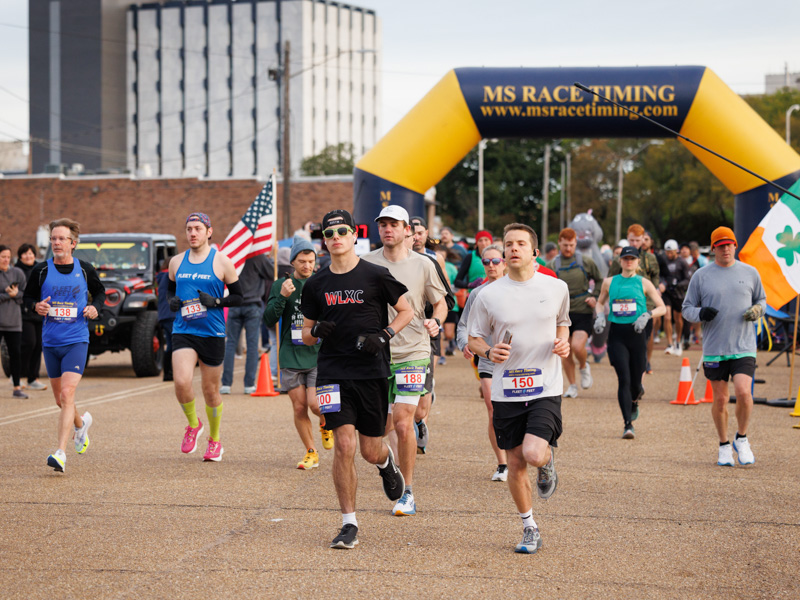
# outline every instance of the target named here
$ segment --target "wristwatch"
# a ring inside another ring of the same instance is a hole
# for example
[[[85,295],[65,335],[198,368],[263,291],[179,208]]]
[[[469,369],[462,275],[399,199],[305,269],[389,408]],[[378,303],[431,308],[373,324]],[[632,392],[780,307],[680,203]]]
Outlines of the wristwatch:
[[[388,326],[383,330],[386,331],[390,338],[390,339],[394,337],[395,337],[396,333],[395,332],[391,327]]]
[[[216,299],[215,297],[215,304],[217,307],[220,306],[221,300],[218,296]]]
[[[485,351],[485,354],[486,358],[490,360],[490,355],[491,347]]]

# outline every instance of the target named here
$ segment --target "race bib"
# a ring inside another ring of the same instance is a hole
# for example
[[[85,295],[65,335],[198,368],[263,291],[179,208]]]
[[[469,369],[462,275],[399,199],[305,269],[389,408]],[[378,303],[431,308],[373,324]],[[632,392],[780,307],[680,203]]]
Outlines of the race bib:
[[[193,300],[182,301],[181,315],[184,320],[189,320],[202,319],[207,317],[207,307],[199,302],[199,299],[191,299]]]
[[[626,317],[635,316],[637,311],[637,302],[633,299],[618,299],[612,302],[611,310],[614,315],[618,317]]]
[[[292,344],[300,346],[304,345],[302,338],[302,324],[297,324],[291,323],[291,338]]]
[[[398,393],[415,394],[424,394],[424,385],[426,377],[426,366],[406,366],[397,369],[395,372],[395,380]]]
[[[339,385],[337,384],[330,384],[328,385],[318,386],[316,389],[316,396],[319,409],[321,414],[339,412],[341,408],[341,401]]]
[[[73,323],[77,321],[78,312],[77,303],[73,302],[68,302],[54,301],[51,305],[48,311],[48,317],[55,322],[62,323]]]
[[[542,393],[543,389],[543,377],[542,370],[537,368],[526,368],[522,369],[504,370],[502,379],[503,393],[504,397],[509,398],[515,398],[532,396],[536,396]]]

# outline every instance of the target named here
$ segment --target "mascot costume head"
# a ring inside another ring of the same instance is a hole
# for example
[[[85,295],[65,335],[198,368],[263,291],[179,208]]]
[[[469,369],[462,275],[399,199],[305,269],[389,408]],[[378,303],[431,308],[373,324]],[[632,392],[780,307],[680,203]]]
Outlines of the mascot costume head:
[[[585,213],[577,214],[567,226],[571,228],[576,232],[577,238],[577,250],[594,261],[600,272],[601,276],[606,277],[608,270],[608,266],[600,250],[600,245],[603,235],[602,229],[597,221],[592,215],[592,210],[590,209]]]

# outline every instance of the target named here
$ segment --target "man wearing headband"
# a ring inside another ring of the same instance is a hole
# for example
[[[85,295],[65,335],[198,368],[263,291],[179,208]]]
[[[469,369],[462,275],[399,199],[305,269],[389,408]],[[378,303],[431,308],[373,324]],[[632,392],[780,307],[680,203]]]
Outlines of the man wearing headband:
[[[352,216],[346,210],[335,210],[326,214],[321,223],[332,263],[307,280],[302,293],[301,310],[305,318],[302,333],[303,343],[313,345],[322,340],[318,356],[316,390],[318,405],[325,418],[325,428],[335,432],[333,477],[342,515],[342,528],[329,546],[333,548],[352,549],[357,543],[358,524],[355,513],[357,482],[354,460],[357,446],[366,461],[377,466],[388,498],[396,502],[404,493],[403,473],[396,467],[391,449],[382,441],[388,414],[389,340],[412,320],[413,310],[404,296],[408,289],[393,277],[386,268],[361,260],[355,253],[356,231]],[[393,307],[397,314],[390,322],[388,307]]]
[[[698,270],[691,279],[682,306],[683,317],[691,322],[702,322],[703,334],[702,344],[704,373],[713,390],[712,416],[719,436],[718,466],[734,466],[733,450],[737,451],[738,463],[742,465],[755,463],[747,434],[753,403],[751,388],[756,365],[757,344],[754,323],[764,315],[766,304],[766,298],[758,270],[735,259],[737,244],[734,232],[729,227],[718,227],[711,234],[711,246],[714,253],[714,262]],[[736,403],[735,413],[738,428],[732,447],[728,437],[729,378],[733,380]]]
[[[228,257],[211,248],[210,241],[213,231],[209,217],[203,213],[192,213],[187,217],[185,229],[189,248],[184,254],[174,257],[169,263],[169,284],[168,297],[171,309],[177,313],[173,328],[173,374],[176,396],[188,421],[181,447],[183,453],[192,453],[196,450],[198,438],[204,431],[204,424],[197,418],[193,385],[194,366],[199,360],[202,385],[210,431],[208,446],[203,461],[220,461],[224,451],[220,441],[220,427],[223,405],[219,392],[225,349],[226,331],[223,308],[241,305],[243,295],[234,264]],[[227,284],[229,295],[225,298],[224,291]]]

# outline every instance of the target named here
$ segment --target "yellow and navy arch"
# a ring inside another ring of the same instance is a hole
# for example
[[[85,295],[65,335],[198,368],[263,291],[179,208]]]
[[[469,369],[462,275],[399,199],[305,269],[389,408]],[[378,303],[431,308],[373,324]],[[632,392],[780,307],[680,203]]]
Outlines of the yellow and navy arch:
[[[424,215],[424,193],[442,179],[482,138],[574,138],[669,137],[668,133],[638,116],[643,114],[737,162],[759,174],[787,188],[800,177],[800,156],[710,69],[700,66],[668,67],[572,68],[460,68],[449,71],[429,93],[357,163],[354,172],[354,216],[357,222],[370,224],[370,238],[377,238],[377,230],[371,226],[380,209],[388,204],[400,204],[412,214]],[[781,193],[751,175],[693,145],[680,140],[735,196],[735,232],[742,245]],[[575,80],[632,110],[634,115],[573,86]]]

